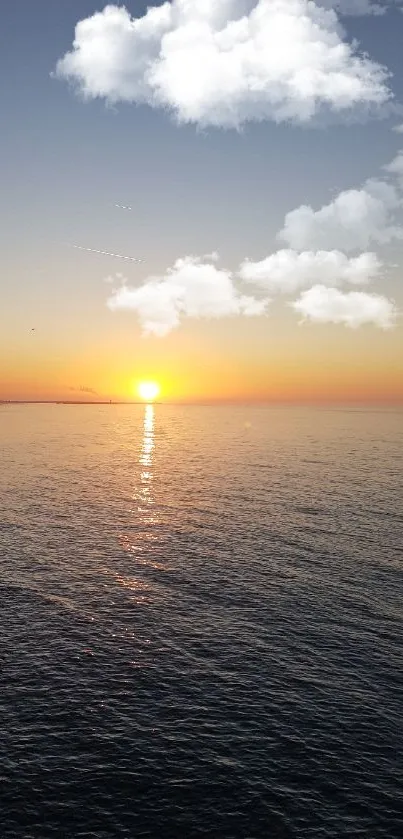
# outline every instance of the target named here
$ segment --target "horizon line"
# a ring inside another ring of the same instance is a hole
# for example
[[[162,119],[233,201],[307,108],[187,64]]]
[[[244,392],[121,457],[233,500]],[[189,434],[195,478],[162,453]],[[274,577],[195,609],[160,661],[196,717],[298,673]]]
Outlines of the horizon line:
[[[197,407],[210,406],[225,407],[248,406],[257,407],[261,406],[274,407],[278,406],[301,407],[317,406],[322,407],[350,405],[388,407],[403,407],[403,396],[396,399],[353,399],[349,398],[333,399],[278,399],[274,400],[264,399],[228,399],[224,400],[214,399],[207,399],[190,401],[184,400],[165,401],[159,400],[115,400],[111,399],[95,400],[71,400],[49,399],[0,399],[0,405],[80,405],[84,406],[99,405],[142,405],[193,406]]]

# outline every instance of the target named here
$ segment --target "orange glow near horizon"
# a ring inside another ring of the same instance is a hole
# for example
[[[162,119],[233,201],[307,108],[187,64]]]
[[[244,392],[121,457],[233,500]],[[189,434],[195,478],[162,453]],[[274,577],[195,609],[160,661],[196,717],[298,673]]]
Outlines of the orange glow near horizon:
[[[23,401],[119,402],[204,403],[252,402],[261,403],[382,403],[403,404],[403,374],[401,340],[397,330],[389,334],[343,333],[343,343],[330,333],[325,344],[319,344],[319,333],[301,331],[292,336],[251,334],[237,336],[236,342],[220,334],[215,338],[212,326],[209,339],[202,342],[200,336],[179,334],[166,342],[145,343],[133,341],[131,334],[120,334],[100,343],[91,339],[86,346],[57,346],[54,338],[41,341],[39,333],[32,346],[22,346],[12,356],[4,337],[0,335],[0,400]]]
[[[32,377],[19,375],[0,383],[0,400],[11,401],[65,401],[90,402],[105,401],[128,402],[140,400],[149,404],[156,402],[181,403],[225,402],[288,403],[321,403],[325,404],[350,402],[403,404],[402,382],[397,370],[382,371],[383,375],[372,369],[372,375],[360,370],[341,371],[329,368],[325,371],[309,368],[305,370],[276,369],[274,364],[265,370],[244,371],[239,369],[225,369],[210,376],[207,371],[177,371],[176,377],[170,377],[164,372],[155,379],[139,380],[115,371],[91,371],[69,376],[67,380],[89,382],[90,386],[66,387],[64,374],[54,375],[42,370]]]

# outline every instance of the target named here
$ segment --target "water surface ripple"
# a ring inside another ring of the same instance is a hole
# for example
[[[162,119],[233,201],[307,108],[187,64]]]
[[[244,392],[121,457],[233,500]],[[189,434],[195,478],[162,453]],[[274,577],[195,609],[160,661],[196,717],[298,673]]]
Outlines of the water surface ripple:
[[[398,411],[150,406],[48,406],[0,406],[1,463],[0,482],[0,719],[0,839],[40,839],[80,837],[264,839],[403,839],[403,651],[402,598],[403,588],[402,413]]]

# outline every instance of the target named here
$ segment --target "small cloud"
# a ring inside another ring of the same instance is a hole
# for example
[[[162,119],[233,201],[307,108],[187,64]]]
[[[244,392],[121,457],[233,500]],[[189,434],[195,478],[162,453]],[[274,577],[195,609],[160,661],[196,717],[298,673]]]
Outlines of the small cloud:
[[[401,187],[403,184],[403,151],[399,151],[393,160],[388,164],[383,167],[385,171],[397,177]]]
[[[386,68],[359,51],[356,42],[347,43],[336,12],[355,9],[354,14],[379,13],[379,4],[357,0],[341,0],[331,3],[324,0],[210,0],[195,2],[173,0],[148,8],[144,16],[135,19],[124,6],[110,5],[77,23],[72,49],[58,61],[55,75],[74,84],[84,99],[104,98],[108,103],[129,102],[169,110],[180,123],[240,129],[244,123],[267,120],[308,124],[324,107],[339,118],[356,111],[360,114],[384,105],[393,98],[389,86],[389,74]]]
[[[402,208],[402,201],[394,186],[381,180],[369,179],[361,189],[353,189],[340,192],[331,202],[316,211],[309,205],[303,205],[287,214],[284,226],[277,238],[284,241],[291,247],[299,251],[307,248],[328,250],[335,248],[345,251],[364,250],[372,242],[385,244],[396,238],[403,239],[403,228],[396,223],[395,213]],[[383,167],[392,173],[392,166],[398,167],[396,161],[388,167]],[[402,157],[402,174],[403,172],[403,155]]]
[[[362,16],[373,15],[378,16],[386,14],[390,10],[398,6],[400,11],[403,11],[401,7],[403,0],[380,0],[380,3],[375,0],[315,0],[326,9],[333,9],[339,14],[343,16],[353,16],[357,17]]]
[[[95,395],[99,395],[96,390],[90,387],[82,386],[78,386],[80,387],[69,387],[69,390],[73,392],[77,392]]]
[[[316,282],[328,286],[333,286],[347,283],[355,285],[362,285],[370,282],[378,276],[382,265],[374,253],[364,253],[355,258],[349,258],[339,251],[297,252],[293,250],[281,250],[258,262],[254,262],[246,260],[240,265],[239,274],[244,281],[269,293],[286,294],[294,293],[297,289],[309,286]]]
[[[394,126],[392,130],[398,133],[403,134],[403,123],[401,124],[397,124],[399,125]]]
[[[328,288],[322,285],[317,285],[302,293],[299,299],[289,304],[292,308],[303,316],[303,320],[310,320],[316,323],[328,323],[341,324],[351,328],[357,328],[365,324],[372,324],[383,329],[390,329],[394,325],[397,315],[397,311],[394,303],[383,296],[354,291],[345,293],[333,288]]]
[[[142,326],[144,334],[153,334],[162,338],[178,326],[184,317],[197,318],[218,318],[234,316],[253,316],[265,314],[269,301],[245,295],[236,288],[231,272],[218,269],[215,265],[204,262],[200,257],[188,256],[177,260],[172,268],[162,276],[148,278],[144,284],[138,287],[123,285],[112,293],[107,302],[108,307],[112,310],[130,310],[136,312]]]
[[[324,8],[331,9],[335,9],[340,15],[349,16],[384,15],[387,11],[387,5],[376,2],[372,0],[317,0]]]
[[[110,275],[104,278],[104,283],[112,285],[116,283],[123,284],[125,283],[125,278],[123,274],[119,272],[118,272],[113,275]]]

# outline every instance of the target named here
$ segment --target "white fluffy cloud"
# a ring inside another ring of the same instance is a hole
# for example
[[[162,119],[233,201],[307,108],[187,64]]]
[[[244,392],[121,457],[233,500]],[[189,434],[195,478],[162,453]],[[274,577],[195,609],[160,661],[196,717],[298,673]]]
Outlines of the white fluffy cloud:
[[[320,283],[327,286],[337,286],[345,283],[357,285],[366,284],[378,276],[381,266],[375,254],[371,253],[363,253],[358,257],[349,259],[346,255],[338,251],[298,252],[291,250],[281,250],[258,262],[246,260],[241,264],[239,273],[243,280],[270,293],[290,294],[301,288],[305,288],[313,284]]]
[[[386,244],[394,238],[403,238],[403,229],[396,224],[395,213],[402,205],[402,200],[394,187],[384,181],[374,179],[367,181],[361,189],[352,189],[341,192],[334,200],[317,211],[308,205],[304,205],[286,214],[284,227],[277,237],[299,251],[306,248],[319,249],[339,249],[347,252],[366,249],[370,243]],[[392,171],[392,163],[388,171]]]
[[[394,303],[382,295],[360,291],[339,291],[345,285],[361,287],[381,277],[382,263],[374,252],[363,250],[370,242],[386,244],[394,238],[403,239],[403,228],[396,223],[402,215],[403,155],[402,150],[384,169],[392,177],[388,180],[369,179],[362,188],[342,192],[331,202],[316,212],[309,206],[301,206],[286,216],[283,230],[278,235],[292,246],[287,249],[281,249],[256,262],[246,258],[235,273],[217,267],[219,255],[215,252],[199,257],[191,256],[179,259],[163,276],[150,277],[139,287],[129,287],[121,274],[114,279],[121,283],[111,293],[108,304],[111,309],[127,309],[136,312],[145,333],[163,336],[178,326],[184,317],[218,318],[238,315],[257,316],[265,313],[272,297],[276,295],[292,295],[302,290],[300,298],[289,304],[306,319],[317,322],[332,322],[356,327],[368,322],[385,329],[394,326],[397,314]],[[254,296],[246,295],[242,289],[252,287]],[[359,250],[364,251],[353,257],[349,252]]]
[[[360,107],[380,106],[391,98],[386,69],[357,51],[357,45],[346,43],[336,11],[313,0],[173,0],[156,7],[150,7],[142,18],[132,18],[126,8],[112,5],[77,23],[73,48],[57,63],[56,76],[71,81],[86,98],[102,97],[111,102],[126,101],[170,109],[179,121],[208,126],[238,127],[248,121],[264,120],[309,122],[323,106],[339,113]]]
[[[108,300],[108,305],[111,310],[126,309],[136,312],[145,334],[152,334],[162,337],[178,326],[182,317],[203,318],[218,318],[239,315],[252,316],[265,314],[269,300],[258,300],[253,297],[244,295],[236,288],[231,273],[217,268],[215,264],[209,264],[196,257],[186,257],[177,260],[172,268],[162,277],[151,277],[141,286],[134,288],[124,284],[114,290]]]
[[[238,280],[254,286],[258,296],[246,295],[235,283],[232,273],[198,257],[182,257],[162,276],[149,278],[139,287],[129,287],[119,274],[118,283],[106,302],[111,310],[128,310],[136,313],[144,333],[163,337],[178,326],[183,318],[219,318],[233,316],[257,316],[265,314],[270,300],[268,295],[293,293],[298,289],[312,287],[302,293],[301,297],[291,305],[305,317],[315,321],[333,321],[355,326],[370,322],[385,328],[393,325],[395,309],[392,303],[381,296],[359,292],[340,293],[336,287],[346,283],[359,286],[367,283],[378,276],[381,266],[375,254],[367,253],[351,259],[339,252],[298,253],[291,251],[280,251],[259,262],[243,261],[238,272]]]
[[[389,173],[395,176],[400,184],[401,188],[403,185],[403,151],[399,151],[393,160],[388,164],[383,167]],[[403,132],[403,125],[402,127],[402,134]]]
[[[383,296],[376,294],[370,294],[356,291],[342,292],[337,289],[327,287],[323,285],[317,285],[302,293],[299,299],[290,304],[294,310],[301,314],[303,319],[311,320],[317,323],[329,323],[342,324],[351,328],[356,328],[365,324],[373,324],[384,329],[390,329],[394,324],[397,314],[394,303]]]

